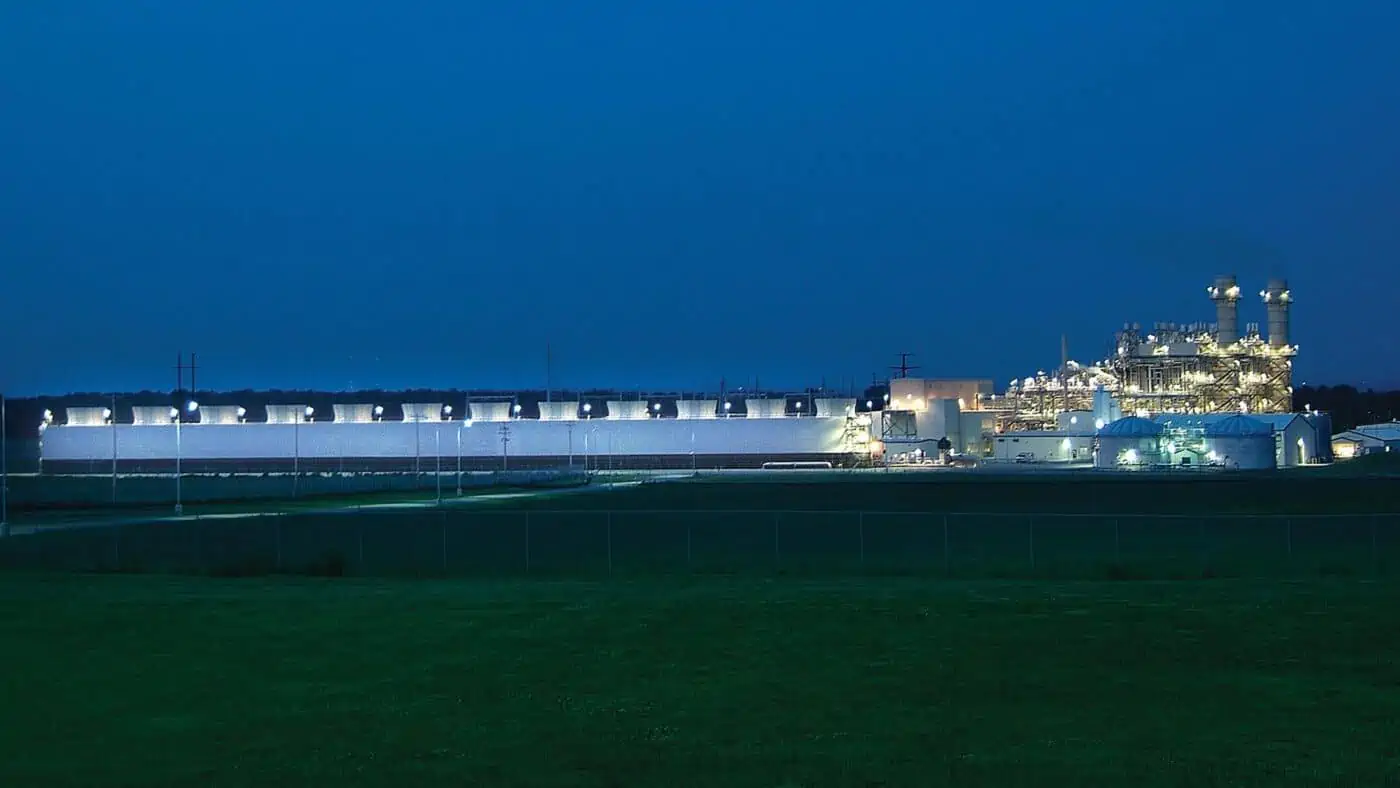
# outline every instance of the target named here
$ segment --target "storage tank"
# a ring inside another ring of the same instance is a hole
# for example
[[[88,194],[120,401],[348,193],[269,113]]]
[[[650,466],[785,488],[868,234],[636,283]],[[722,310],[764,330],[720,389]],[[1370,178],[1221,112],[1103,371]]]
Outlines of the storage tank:
[[[648,418],[648,403],[642,400],[630,401],[623,401],[607,400],[607,418],[617,420],[635,420]]]
[[[1098,431],[1098,447],[1095,457],[1095,467],[1108,468],[1159,464],[1161,460],[1161,442],[1164,428],[1150,420],[1138,417],[1128,417],[1114,421]]]
[[[333,404],[333,420],[337,423],[370,423],[374,421],[374,410],[372,404]]]
[[[716,417],[717,400],[676,400],[677,418],[682,419],[711,419]]]
[[[745,399],[746,414],[748,418],[781,418],[786,416],[786,399]]]
[[[406,403],[402,405],[404,422],[412,422],[417,421],[421,422],[442,420],[443,403]]]
[[[306,421],[306,405],[266,405],[267,424],[292,424]]]
[[[66,409],[66,425],[71,426],[103,426],[107,424],[111,414],[110,409],[105,407],[71,407]]]
[[[207,425],[229,425],[241,423],[246,413],[243,409],[237,406],[201,406],[199,410],[199,423]]]
[[[815,402],[816,416],[821,417],[844,417],[854,415],[856,402],[855,398],[817,398]]]
[[[470,402],[469,406],[470,418],[477,422],[505,422],[510,420],[512,405],[508,402]]]
[[[134,406],[132,410],[133,414],[133,425],[167,425],[172,423],[169,406]]]
[[[1264,422],[1242,415],[1233,415],[1207,424],[1205,430],[1205,440],[1208,452],[1206,460],[1221,464],[1230,469],[1254,470],[1276,468],[1275,442],[1272,427]]]
[[[579,401],[565,401],[563,402],[539,402],[539,421],[572,421],[578,419]]]

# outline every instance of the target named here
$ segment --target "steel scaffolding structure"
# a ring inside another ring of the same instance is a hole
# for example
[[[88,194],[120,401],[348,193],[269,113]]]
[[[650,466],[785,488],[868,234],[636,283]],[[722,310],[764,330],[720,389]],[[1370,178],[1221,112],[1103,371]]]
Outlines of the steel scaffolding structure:
[[[1272,279],[1260,295],[1268,311],[1269,336],[1261,335],[1258,323],[1248,323],[1242,336],[1238,329],[1238,300],[1240,290],[1233,276],[1221,277],[1207,290],[1218,311],[1216,323],[1157,323],[1146,333],[1139,324],[1127,324],[1117,334],[1113,356],[1090,366],[1068,361],[1053,373],[1042,372],[1011,383],[1004,398],[989,397],[980,404],[983,409],[997,411],[999,428],[1005,431],[1053,428],[1060,412],[1092,410],[1095,390],[1104,390],[1116,398],[1123,414],[1192,413],[1274,413],[1291,411],[1292,367],[1299,347],[1289,344],[1289,308],[1293,299],[1285,281]]]

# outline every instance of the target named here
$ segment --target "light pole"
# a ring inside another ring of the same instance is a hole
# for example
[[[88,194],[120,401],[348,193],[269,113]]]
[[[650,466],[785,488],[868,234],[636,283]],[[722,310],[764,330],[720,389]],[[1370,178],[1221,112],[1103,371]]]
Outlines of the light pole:
[[[413,417],[415,425],[415,489],[421,486],[421,413],[418,408],[414,408]]]
[[[464,426],[470,426],[470,421],[459,422],[457,433],[457,451],[456,492],[457,496],[461,497],[463,493],[462,486],[462,431]]]
[[[724,414],[726,418],[730,417],[731,413],[732,406],[732,402],[726,400],[723,405]]]
[[[437,505],[441,507],[442,499],[441,466],[440,435],[440,425],[435,425],[434,435],[435,439],[435,469],[436,499]]]
[[[106,410],[104,416],[111,427],[112,447],[111,488],[111,496],[113,505],[117,503],[118,448],[117,443],[117,434],[115,416],[115,409],[116,405],[115,396],[112,394],[111,407]]]
[[[174,511],[176,516],[181,516],[183,512],[182,493],[182,445],[181,426],[183,419],[179,409],[171,407],[170,415],[175,424],[176,454],[176,491]],[[191,401],[186,404],[186,410],[192,415],[198,411],[198,402]]]
[[[305,407],[304,413],[295,414],[294,423],[294,455],[293,486],[292,497],[297,498],[299,490],[299,478],[300,474],[299,463],[299,426],[304,416],[307,421],[311,421],[314,416],[314,408],[309,405]]]
[[[573,427],[572,423],[566,424],[566,430],[568,438],[568,467],[571,472],[573,468],[573,450],[572,437]]]

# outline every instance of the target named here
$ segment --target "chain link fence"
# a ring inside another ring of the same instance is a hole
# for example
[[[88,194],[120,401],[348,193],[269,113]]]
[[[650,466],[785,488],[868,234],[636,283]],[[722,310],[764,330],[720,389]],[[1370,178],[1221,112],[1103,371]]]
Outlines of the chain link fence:
[[[421,509],[283,515],[231,516],[34,531],[0,541],[0,569],[149,572],[245,576],[279,573],[341,576],[593,576],[695,573],[908,574],[969,578],[1129,579],[1322,575],[1361,576],[1384,574],[1400,563],[1400,515],[1274,516],[1217,516],[913,513],[834,511],[492,511],[425,508]]]

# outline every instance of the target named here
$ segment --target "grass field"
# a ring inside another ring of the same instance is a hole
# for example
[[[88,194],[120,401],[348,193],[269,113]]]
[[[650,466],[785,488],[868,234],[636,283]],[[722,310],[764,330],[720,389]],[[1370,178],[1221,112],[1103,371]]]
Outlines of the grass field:
[[[1400,565],[1400,486],[1388,480],[1278,476],[1181,479],[1135,476],[860,474],[800,476],[771,476],[686,479],[623,487],[528,492],[525,496],[460,501],[443,508],[353,508],[359,501],[371,506],[379,498],[299,501],[277,517],[219,517],[239,506],[202,504],[185,509],[199,520],[148,523],[127,515],[100,528],[67,528],[0,541],[0,567],[13,569],[187,573],[225,575],[282,574],[583,577],[746,572],[822,575],[910,574],[957,578],[1025,578],[1064,579],[1226,577],[1379,576]],[[65,524],[51,513],[35,524]]]
[[[339,786],[851,786],[892,785],[1393,786],[1400,771],[1400,630],[1393,625],[1400,585],[1351,581],[1033,584],[705,579],[634,583],[166,579],[149,577],[0,575],[0,698],[0,786],[325,784]]]

